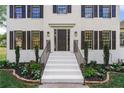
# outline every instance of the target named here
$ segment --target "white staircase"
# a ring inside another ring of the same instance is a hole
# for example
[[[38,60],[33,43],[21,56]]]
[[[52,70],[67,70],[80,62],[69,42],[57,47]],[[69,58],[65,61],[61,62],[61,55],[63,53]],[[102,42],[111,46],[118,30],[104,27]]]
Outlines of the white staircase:
[[[83,83],[83,77],[78,64],[77,61],[76,57],[75,57],[74,53],[68,52],[53,52],[52,54],[51,52],[47,62],[42,78],[42,81],[40,82],[45,83]]]

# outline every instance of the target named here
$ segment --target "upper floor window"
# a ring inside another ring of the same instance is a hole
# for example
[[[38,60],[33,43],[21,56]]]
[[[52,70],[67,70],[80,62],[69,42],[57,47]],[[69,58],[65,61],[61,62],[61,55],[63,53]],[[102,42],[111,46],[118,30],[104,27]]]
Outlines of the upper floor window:
[[[67,6],[65,5],[57,5],[57,13],[62,14],[66,14],[67,12]]]
[[[25,9],[25,5],[10,5],[10,18],[25,18],[26,13]]]
[[[107,6],[103,6],[103,18],[110,18],[111,16],[111,7],[106,5]]]
[[[32,6],[32,18],[40,18],[40,6]]]
[[[53,5],[53,13],[64,14],[71,13],[71,5]]]
[[[30,18],[43,18],[43,5],[28,5],[27,8],[27,17]]]
[[[93,16],[93,7],[91,6],[85,6],[85,17],[88,18],[92,18]]]
[[[116,5],[100,5],[99,8],[99,17],[106,18],[116,17]]]
[[[90,18],[97,17],[98,13],[97,15],[97,5],[82,5],[81,8],[81,17]]]
[[[15,14],[16,18],[22,18],[22,7],[20,6],[15,6],[15,10],[16,16]]]

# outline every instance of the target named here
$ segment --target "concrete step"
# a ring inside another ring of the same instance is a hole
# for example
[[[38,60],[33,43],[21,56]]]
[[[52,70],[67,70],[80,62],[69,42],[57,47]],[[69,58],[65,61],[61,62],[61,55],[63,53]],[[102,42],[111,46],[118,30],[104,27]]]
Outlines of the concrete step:
[[[52,69],[78,69],[80,67],[76,66],[74,66],[72,65],[73,66],[69,65],[71,66],[61,65],[55,66],[57,65],[50,66],[52,65],[46,65],[46,68],[49,69],[49,68]]]
[[[48,70],[50,71],[44,71],[44,75],[80,75],[82,73],[79,71],[75,71],[77,70],[73,71],[54,71]]]
[[[56,82],[61,83],[83,83],[83,79],[81,75],[54,75],[54,78],[53,75],[47,75],[43,77],[42,80],[43,83],[58,83]]]
[[[50,59],[52,60],[48,59],[48,62],[65,62],[69,63],[67,62],[76,63],[77,61],[75,58],[74,60],[70,59]]]

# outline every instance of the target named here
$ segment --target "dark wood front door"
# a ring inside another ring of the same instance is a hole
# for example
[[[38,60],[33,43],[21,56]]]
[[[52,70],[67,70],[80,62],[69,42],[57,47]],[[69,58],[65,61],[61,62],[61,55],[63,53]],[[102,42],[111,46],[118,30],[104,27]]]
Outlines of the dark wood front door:
[[[58,32],[58,51],[66,51],[66,30],[64,29],[59,29]]]

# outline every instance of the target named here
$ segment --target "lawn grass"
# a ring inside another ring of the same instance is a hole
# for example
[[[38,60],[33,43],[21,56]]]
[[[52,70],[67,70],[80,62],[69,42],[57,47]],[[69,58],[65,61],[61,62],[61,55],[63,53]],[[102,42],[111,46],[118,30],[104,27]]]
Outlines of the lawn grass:
[[[30,83],[25,83],[17,79],[10,73],[6,71],[0,71],[0,88],[29,88],[36,87],[36,85],[28,84]]]
[[[121,73],[117,72],[119,73],[113,72],[111,72],[110,75],[110,81],[106,83],[102,84],[88,84],[89,87],[94,88],[124,88],[124,73]]]
[[[0,47],[0,60],[6,60],[6,47]]]

